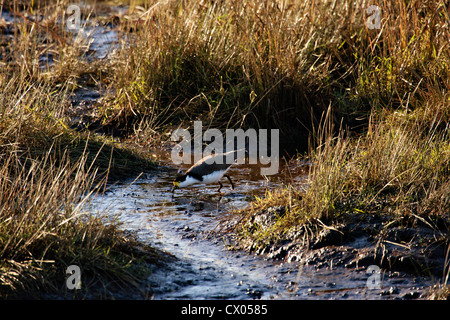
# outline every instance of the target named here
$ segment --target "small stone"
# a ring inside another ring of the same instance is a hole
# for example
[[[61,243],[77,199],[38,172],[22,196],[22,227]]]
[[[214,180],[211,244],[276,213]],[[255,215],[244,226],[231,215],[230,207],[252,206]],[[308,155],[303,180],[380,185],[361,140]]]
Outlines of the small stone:
[[[391,294],[397,294],[399,293],[399,289],[396,287],[390,287],[389,292]]]

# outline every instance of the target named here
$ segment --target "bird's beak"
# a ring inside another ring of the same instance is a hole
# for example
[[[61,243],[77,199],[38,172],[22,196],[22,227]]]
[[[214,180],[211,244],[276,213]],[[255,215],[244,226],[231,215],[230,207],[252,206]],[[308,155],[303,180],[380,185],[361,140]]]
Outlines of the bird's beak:
[[[172,188],[171,192],[174,192],[178,187],[179,189],[179,182],[174,181],[173,183],[174,187]]]

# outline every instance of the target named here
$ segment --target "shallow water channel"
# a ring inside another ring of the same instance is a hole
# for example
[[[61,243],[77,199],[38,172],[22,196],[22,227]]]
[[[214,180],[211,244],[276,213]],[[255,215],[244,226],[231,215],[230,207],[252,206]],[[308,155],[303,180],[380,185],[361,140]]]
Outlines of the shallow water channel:
[[[252,166],[236,166],[228,171],[235,184],[235,190],[231,190],[227,180],[223,179],[222,197],[217,193],[217,185],[188,188],[171,193],[172,182],[179,168],[174,167],[166,154],[162,171],[148,172],[136,181],[111,186],[104,194],[91,197],[90,208],[96,213],[117,217],[123,224],[123,228],[135,232],[140,240],[173,255],[177,258],[163,267],[155,267],[148,279],[148,299],[386,299],[401,298],[404,293],[413,290],[423,291],[426,284],[423,280],[417,282],[416,278],[401,276],[392,277],[382,274],[381,289],[371,290],[366,285],[369,275],[363,270],[339,268],[335,269],[316,269],[312,266],[300,266],[294,262],[286,263],[267,260],[261,256],[229,250],[221,239],[210,236],[210,232],[217,229],[219,222],[226,217],[228,212],[236,208],[245,208],[256,195],[263,196],[266,190],[280,185],[287,179],[292,183],[302,184],[306,173],[300,168],[289,168],[294,174],[282,175],[267,180],[258,173],[259,168]],[[90,39],[90,53],[86,59],[106,59],[117,43],[119,36],[113,27],[96,24],[87,26],[80,35]],[[76,122],[102,94],[97,88],[86,87],[75,92],[74,109],[78,110],[72,120]],[[119,15],[125,12],[122,7],[110,7],[112,11]],[[51,63],[44,61],[50,68]]]
[[[216,230],[221,219],[226,218],[229,211],[236,208],[244,208],[257,195],[263,195],[266,190],[282,183],[282,176],[269,181],[254,173],[254,169],[241,165],[232,167],[229,172],[235,184],[235,190],[231,190],[225,178],[221,197],[217,191],[217,185],[195,187],[177,190],[174,195],[170,192],[172,181],[177,173],[176,168],[168,166],[160,172],[150,173],[131,184],[122,184],[111,187],[107,192],[92,199],[91,205],[101,214],[113,215],[123,223],[123,228],[137,232],[138,239],[175,256],[177,259],[163,267],[156,267],[149,279],[148,297],[152,299],[385,299],[400,298],[402,293],[409,292],[413,289],[420,289],[414,278],[406,277],[390,277],[382,275],[380,289],[369,289],[366,284],[369,276],[365,271],[340,268],[332,270],[326,269],[316,269],[312,266],[300,266],[294,262],[286,263],[267,260],[263,257],[248,253],[228,250],[223,240],[208,236],[212,230]],[[424,282],[420,281],[422,291]],[[302,180],[301,176],[294,180]]]

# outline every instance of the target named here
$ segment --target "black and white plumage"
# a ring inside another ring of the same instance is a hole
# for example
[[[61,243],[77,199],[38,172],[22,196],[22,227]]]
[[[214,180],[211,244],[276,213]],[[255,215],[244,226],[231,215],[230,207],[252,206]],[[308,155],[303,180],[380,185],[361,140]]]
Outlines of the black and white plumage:
[[[178,177],[173,182],[174,186],[173,191],[177,188],[181,188],[196,184],[209,184],[217,182],[219,183],[219,187],[218,191],[220,191],[223,186],[220,180],[223,176],[227,178],[231,185],[232,189],[234,189],[234,185],[229,175],[226,174],[234,162],[230,163],[227,163],[227,155],[238,152],[234,150],[224,153],[211,155],[203,158],[193,165],[185,174]],[[221,158],[222,158],[222,161],[214,161]]]

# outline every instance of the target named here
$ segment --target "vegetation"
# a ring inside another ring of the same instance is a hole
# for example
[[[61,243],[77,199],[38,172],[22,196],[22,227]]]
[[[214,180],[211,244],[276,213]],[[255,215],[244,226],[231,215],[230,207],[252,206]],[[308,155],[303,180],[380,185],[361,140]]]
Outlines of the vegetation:
[[[270,192],[263,198],[257,199],[243,221],[243,235],[252,239],[261,246],[268,245],[299,225],[307,225],[310,230],[321,231],[326,224],[332,225],[354,214],[385,215],[396,221],[422,221],[437,229],[439,224],[445,235],[442,246],[449,247],[448,226],[450,207],[450,179],[449,126],[448,66],[450,54],[447,44],[450,36],[447,29],[448,12],[443,4],[429,1],[409,2],[400,1],[396,3],[379,3],[383,17],[380,30],[368,30],[360,16],[356,15],[351,6],[342,6],[339,14],[346,23],[340,24],[339,35],[332,37],[322,48],[321,56],[328,56],[328,61],[340,61],[332,64],[327,74],[329,79],[336,79],[326,96],[330,100],[328,109],[316,130],[310,132],[314,138],[307,156],[313,164],[310,168],[307,190],[290,185],[283,189]],[[286,213],[277,216],[277,221],[268,228],[247,228],[244,222],[268,208],[283,205]],[[352,126],[357,118],[347,121],[348,112],[364,119],[362,128]],[[337,27],[330,23],[330,33]]]
[[[207,2],[184,1],[149,4],[141,15],[144,20],[130,37],[132,44],[119,54],[120,67],[115,72],[119,93],[106,107],[126,117],[126,123],[145,118],[145,126],[161,130],[168,124],[187,126],[189,120],[201,119],[215,128],[241,127],[279,128],[282,140],[293,142],[295,148],[312,162],[307,190],[290,184],[283,189],[271,191],[243,212],[242,224],[263,210],[279,204],[287,209],[270,228],[242,230],[243,234],[263,246],[278,239],[298,225],[312,225],[312,229],[320,231],[325,223],[332,225],[337,221],[355,213],[382,215],[396,221],[423,221],[431,226],[443,225],[443,246],[449,246],[448,228],[450,205],[449,87],[450,37],[448,30],[448,8],[443,2],[429,1],[376,2],[380,15],[379,22],[367,10],[372,1],[311,1],[257,1],[247,2],[226,0]],[[378,27],[369,28],[370,24],[378,23]]]
[[[139,243],[131,235],[127,235],[121,230],[118,221],[85,210],[89,197],[105,187],[106,182],[130,177],[144,169],[154,168],[154,164],[139,153],[123,146],[112,139],[75,131],[70,128],[68,113],[72,89],[78,85],[80,75],[77,70],[85,64],[81,42],[71,47],[63,40],[65,35],[51,37],[63,28],[56,27],[49,13],[51,7],[34,8],[30,7],[19,8],[19,3],[14,2],[17,21],[0,26],[0,61],[1,67],[0,78],[0,298],[84,297],[109,298],[124,289],[133,290],[138,295],[146,294],[138,284],[148,270],[148,264],[160,261],[163,257],[155,250]],[[82,290],[72,291],[66,288],[66,268],[73,264],[81,266],[83,274]],[[53,68],[44,68],[38,63],[45,52],[59,55]],[[24,18],[31,13],[42,13],[50,18],[45,29],[44,22],[35,22],[30,18]]]
[[[156,128],[169,123],[179,124],[184,121],[199,118],[215,127],[242,126],[276,127],[280,129],[283,137],[295,142],[298,150],[305,150],[301,143],[310,140],[307,156],[314,164],[310,169],[310,180],[306,191],[293,187],[275,191],[254,204],[258,208],[278,203],[290,204],[284,227],[312,219],[330,219],[350,211],[386,213],[446,218],[449,211],[449,107],[448,82],[450,57],[447,8],[444,3],[433,1],[376,2],[381,15],[378,28],[368,28],[374,18],[366,11],[370,4],[366,1],[274,2],[261,1],[245,2],[226,0],[219,2],[199,2],[185,1],[148,4],[140,16],[143,20],[140,25],[134,22],[134,31],[130,36],[132,45],[119,52],[115,81],[119,89],[116,98],[103,106],[123,116],[130,122],[147,117]]]
[[[242,230],[244,235],[263,245],[299,225],[311,223],[332,223],[354,213],[384,215],[397,219],[421,219],[433,224],[443,221],[447,227],[450,209],[449,78],[449,9],[443,1],[334,1],[200,1],[130,1],[126,15],[106,17],[102,23],[115,25],[120,33],[118,48],[107,58],[89,60],[89,47],[83,39],[70,34],[57,22],[68,5],[67,1],[14,2],[9,10],[21,18],[12,26],[1,26],[0,120],[1,190],[14,190],[19,197],[1,195],[0,239],[5,245],[1,258],[7,274],[17,274],[19,268],[47,269],[47,260],[72,262],[77,257],[110,260],[110,250],[122,248],[123,240],[116,228],[117,240],[106,241],[104,232],[116,225],[104,224],[79,209],[80,200],[106,177],[123,178],[135,167],[138,174],[142,164],[153,167],[140,148],[163,138],[165,133],[178,126],[188,127],[192,120],[201,120],[216,128],[242,127],[279,128],[282,141],[312,163],[306,190],[293,183],[254,202],[242,221],[269,207],[283,205],[287,210],[270,229]],[[107,94],[94,106],[94,112],[82,133],[69,128],[70,97],[79,87],[98,86]],[[366,10],[372,3],[378,6],[381,19],[375,29],[369,27],[374,18]],[[115,132],[120,139],[92,134],[88,131]],[[44,67],[38,61],[51,53],[53,65]],[[55,249],[50,239],[59,238],[64,244]],[[93,16],[93,10],[83,9],[82,18]],[[38,12],[47,18],[39,21],[31,19]],[[48,196],[42,208],[36,203]]]

